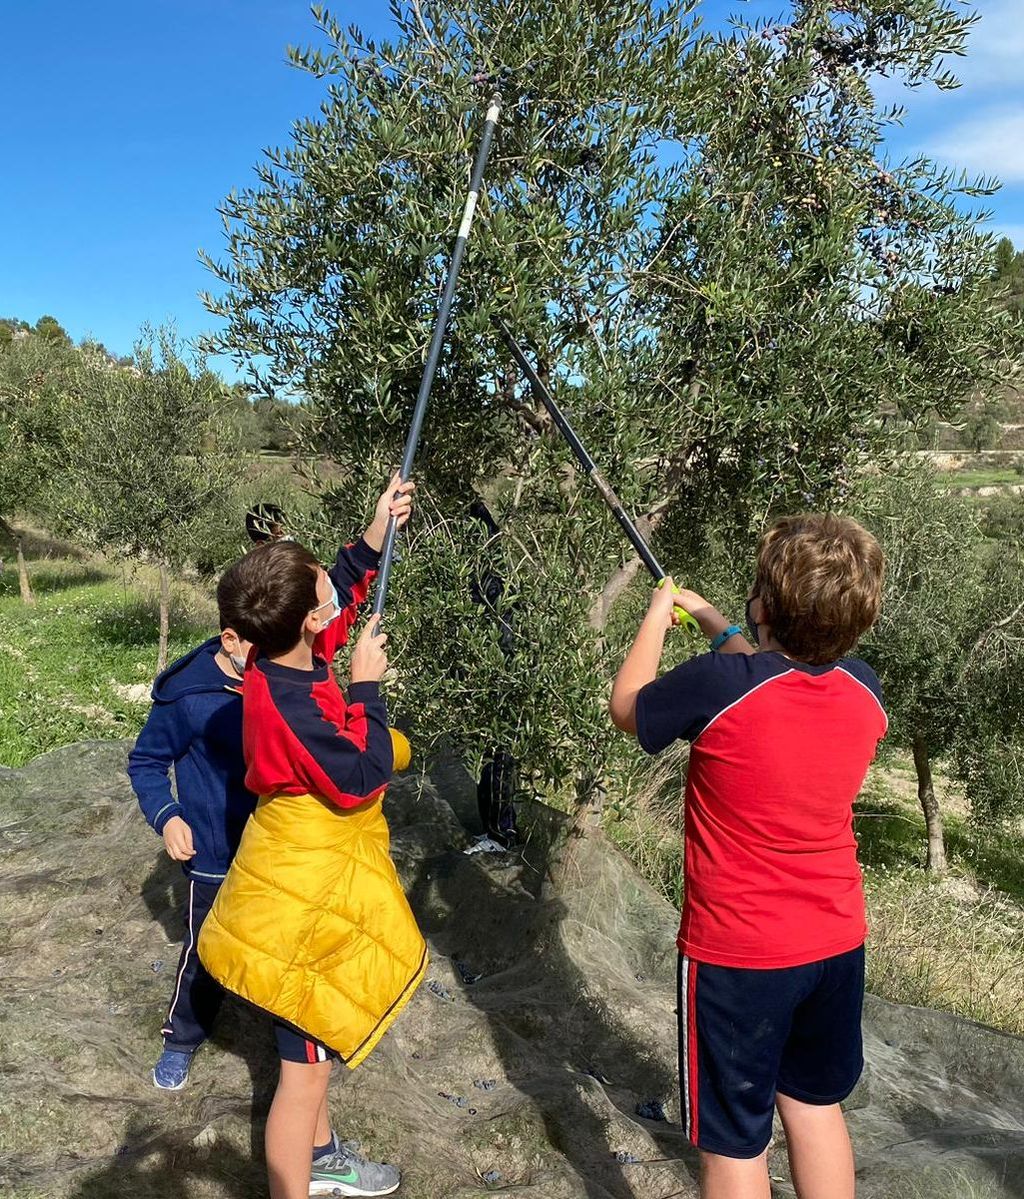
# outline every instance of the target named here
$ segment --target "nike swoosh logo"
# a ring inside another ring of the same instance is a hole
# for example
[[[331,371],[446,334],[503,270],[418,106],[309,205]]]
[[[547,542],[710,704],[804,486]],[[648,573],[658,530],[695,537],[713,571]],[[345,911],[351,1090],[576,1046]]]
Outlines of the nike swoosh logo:
[[[343,1174],[331,1174],[326,1172],[322,1172],[323,1176],[329,1180],[344,1183],[355,1183],[358,1179],[358,1174],[355,1170],[351,1170]]]

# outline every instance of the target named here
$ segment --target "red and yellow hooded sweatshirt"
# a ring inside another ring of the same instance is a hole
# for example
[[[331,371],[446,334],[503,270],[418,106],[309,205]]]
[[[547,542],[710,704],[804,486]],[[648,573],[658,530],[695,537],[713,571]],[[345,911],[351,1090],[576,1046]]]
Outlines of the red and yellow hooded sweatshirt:
[[[246,786],[260,796],[234,861],[199,937],[199,954],[205,966],[221,984],[335,1050],[352,1069],[366,1057],[414,992],[426,969],[426,949],[389,854],[389,830],[380,806],[393,769],[393,750],[385,706],[376,683],[355,683],[344,696],[328,664],[345,641],[377,569],[379,556],[362,540],[341,549],[329,574],[338,592],[341,613],[316,640],[312,672],[286,667],[252,653],[243,683],[243,746],[247,765]]]

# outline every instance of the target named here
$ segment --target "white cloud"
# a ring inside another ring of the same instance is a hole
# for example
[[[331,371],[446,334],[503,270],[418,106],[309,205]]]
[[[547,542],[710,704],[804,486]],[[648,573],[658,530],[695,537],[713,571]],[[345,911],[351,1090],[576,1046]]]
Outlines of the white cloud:
[[[974,104],[988,98],[993,90],[998,90],[1004,100],[1024,99],[1024,5],[1021,0],[980,0],[971,6],[981,17],[968,34],[965,56],[949,56],[943,64],[961,81],[961,88],[944,92],[931,85],[924,85],[911,91],[905,88],[899,76],[876,79],[873,86],[879,104],[903,104],[918,110],[921,106],[952,109]]]
[[[965,169],[969,172],[995,176],[1006,183],[1024,181],[1024,103],[989,108],[957,123],[930,139],[925,149],[929,155],[951,166]]]
[[[1015,93],[1024,93],[1024,20],[1020,0],[984,0],[975,7],[982,17],[969,36],[966,59],[950,59],[950,67],[972,91],[1009,85]]]

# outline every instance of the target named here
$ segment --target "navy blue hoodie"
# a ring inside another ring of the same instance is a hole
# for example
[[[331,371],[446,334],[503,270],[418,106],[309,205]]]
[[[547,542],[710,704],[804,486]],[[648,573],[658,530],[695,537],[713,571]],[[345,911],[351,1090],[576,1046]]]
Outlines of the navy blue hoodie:
[[[223,879],[237,849],[246,820],[255,807],[256,797],[244,787],[246,768],[243,755],[241,682],[226,675],[215,660],[221,641],[215,636],[172,664],[155,681],[152,692],[153,707],[128,761],[128,773],[144,816],[159,835],[169,818],[181,816],[191,828],[195,856],[183,865],[186,875],[199,882],[216,883]],[[169,773],[174,766],[177,798],[172,794]]]

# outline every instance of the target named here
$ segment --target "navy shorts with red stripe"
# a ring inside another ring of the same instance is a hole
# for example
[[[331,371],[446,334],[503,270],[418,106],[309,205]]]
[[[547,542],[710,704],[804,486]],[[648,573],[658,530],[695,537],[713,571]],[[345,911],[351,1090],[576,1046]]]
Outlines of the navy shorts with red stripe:
[[[707,1152],[734,1158],[754,1158],[765,1150],[771,1138],[775,1102],[778,1092],[809,1104],[830,1105],[848,1097],[864,1069],[861,1023],[864,987],[864,946],[843,954],[804,965],[775,969],[750,969],[710,965],[679,956],[678,1001],[682,1109],[689,1142]]]
[[[311,1064],[332,1060],[340,1060],[339,1054],[286,1022],[275,1018],[273,1022],[274,1031],[279,1057],[285,1061]]]

